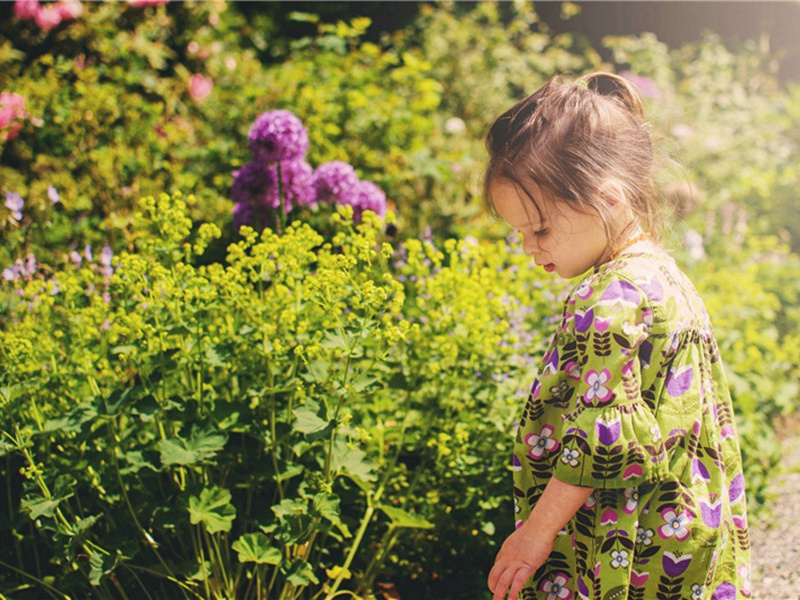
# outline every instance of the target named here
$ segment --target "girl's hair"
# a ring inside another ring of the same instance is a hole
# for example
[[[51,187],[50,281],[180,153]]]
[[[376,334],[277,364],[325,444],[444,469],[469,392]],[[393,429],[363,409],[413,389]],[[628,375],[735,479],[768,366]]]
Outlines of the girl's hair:
[[[547,195],[570,203],[576,210],[598,213],[609,235],[612,231],[608,206],[599,200],[604,185],[612,179],[619,184],[640,224],[656,239],[660,239],[662,228],[654,197],[653,166],[653,148],[648,125],[644,119],[642,102],[634,87],[622,77],[609,73],[596,72],[569,83],[556,76],[531,95],[517,103],[494,122],[485,139],[490,159],[483,178],[484,202],[489,213],[499,218],[490,193],[491,184],[499,179],[510,180],[527,195],[541,215],[541,208],[525,183],[532,181]]]

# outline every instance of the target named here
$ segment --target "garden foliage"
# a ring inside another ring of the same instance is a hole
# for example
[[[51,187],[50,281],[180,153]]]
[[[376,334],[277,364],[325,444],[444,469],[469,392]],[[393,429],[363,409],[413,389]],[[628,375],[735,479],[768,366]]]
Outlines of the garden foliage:
[[[144,0],[124,4],[59,2],[37,12],[32,1],[0,27],[0,270],[0,468],[7,488],[0,505],[0,592],[17,596],[328,598],[397,587],[405,597],[473,597],[512,521],[509,459],[513,427],[566,286],[537,271],[502,225],[484,221],[476,184],[483,158],[481,137],[491,119],[556,72],[615,68],[640,85],[665,164],[661,191],[672,211],[668,241],[700,290],[712,315],[736,406],[752,509],[758,509],[779,456],[772,421],[796,410],[800,333],[793,189],[797,186],[797,89],[777,86],[770,55],[753,45],[731,53],[714,36],[672,51],[651,36],[608,38],[613,66],[576,35],[553,36],[528,3],[425,6],[413,27],[366,42],[369,19],[325,24],[312,14],[292,15],[317,27],[316,35],[293,41],[268,36],[223,2],[174,3]],[[291,156],[265,156],[265,114],[301,141]],[[385,191],[390,210],[357,202],[351,192],[364,179]],[[297,189],[288,213],[279,207]]]

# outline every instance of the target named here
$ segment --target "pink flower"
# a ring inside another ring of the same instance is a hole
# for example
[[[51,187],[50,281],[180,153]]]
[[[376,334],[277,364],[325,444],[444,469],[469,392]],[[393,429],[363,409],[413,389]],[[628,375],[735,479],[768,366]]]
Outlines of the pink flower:
[[[16,0],[14,8],[15,15],[20,20],[27,20],[34,19],[41,9],[38,0]]]
[[[198,74],[193,74],[188,85],[189,92],[193,99],[197,101],[200,101],[206,98],[211,92],[213,88],[213,81],[208,77]]]
[[[59,13],[62,19],[67,20],[75,19],[81,15],[83,8],[80,0],[64,0],[53,6]]]
[[[52,5],[45,8],[41,8],[34,17],[37,24],[43,30],[48,31],[58,26],[62,20],[62,16],[59,10],[54,6]]]
[[[595,329],[600,333],[605,332],[608,328],[611,322],[611,317],[603,318],[599,316],[595,318]]]
[[[531,433],[527,435],[525,439],[525,443],[533,448],[529,451],[529,457],[536,459],[541,459],[545,452],[554,452],[560,445],[559,441],[550,437],[554,433],[554,428],[550,425],[544,425],[539,435]]]
[[[640,477],[644,474],[641,465],[636,464],[632,464],[626,468],[623,474],[623,480],[627,480],[636,477]]]
[[[631,571],[630,579],[632,585],[636,587],[640,587],[644,586],[647,581],[649,577],[649,573],[645,572],[643,573],[639,573],[635,571]]]
[[[24,108],[25,99],[21,96],[17,94],[3,91],[0,95],[0,142],[16,137],[18,132],[22,126],[18,120],[24,119],[28,116]]]
[[[136,7],[153,6],[167,3],[169,0],[128,0],[128,2],[131,6]]]
[[[683,541],[689,537],[691,531],[685,526],[692,522],[692,517],[686,510],[678,516],[673,508],[666,508],[660,513],[666,523],[658,528],[659,535],[664,539],[668,539],[675,536],[678,541]]]
[[[618,521],[618,515],[614,510],[609,508],[605,511],[601,517],[601,525],[606,526],[615,525]]]

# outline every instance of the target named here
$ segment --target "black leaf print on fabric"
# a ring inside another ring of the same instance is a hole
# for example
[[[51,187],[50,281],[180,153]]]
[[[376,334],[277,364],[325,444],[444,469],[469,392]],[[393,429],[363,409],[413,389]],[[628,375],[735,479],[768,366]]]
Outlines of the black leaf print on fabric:
[[[680,594],[683,581],[683,578],[670,578],[665,575],[662,575],[659,580],[657,596],[657,600],[684,600]]]
[[[609,449],[603,446],[596,447],[594,458],[592,465],[592,477],[599,479],[612,479],[616,477],[621,473],[623,464],[622,445],[620,444]]]
[[[593,348],[595,356],[604,357],[611,355],[611,343],[610,339],[611,335],[609,331],[604,333],[594,333],[592,337],[593,341]]]

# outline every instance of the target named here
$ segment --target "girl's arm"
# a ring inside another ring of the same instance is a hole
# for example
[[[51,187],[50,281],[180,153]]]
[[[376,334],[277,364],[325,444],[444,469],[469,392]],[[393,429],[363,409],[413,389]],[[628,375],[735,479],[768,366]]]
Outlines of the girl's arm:
[[[508,600],[516,600],[525,582],[544,562],[550,554],[556,536],[593,492],[592,488],[581,487],[568,484],[551,477],[542,495],[534,507],[527,521],[506,539],[497,556],[493,567],[489,575],[488,586],[493,593],[493,600],[502,600],[508,591]]]

